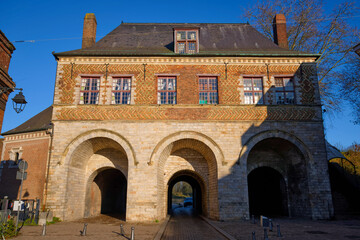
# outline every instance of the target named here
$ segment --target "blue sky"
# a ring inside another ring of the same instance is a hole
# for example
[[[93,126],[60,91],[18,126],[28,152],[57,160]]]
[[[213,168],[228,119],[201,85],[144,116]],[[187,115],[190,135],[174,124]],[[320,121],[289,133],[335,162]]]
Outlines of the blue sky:
[[[248,22],[240,17],[242,10],[249,5],[250,1],[200,1],[111,1],[107,0],[97,1],[92,0],[84,1],[21,0],[3,1],[0,10],[0,28],[10,41],[29,40],[35,40],[35,42],[14,43],[16,49],[11,60],[9,73],[18,86],[23,88],[28,103],[24,112],[16,114],[12,108],[11,101],[9,101],[6,109],[2,131],[4,132],[17,126],[38,113],[52,104],[56,69],[56,62],[51,53],[77,49],[81,48],[81,43],[83,20],[86,13],[95,13],[97,20],[97,41],[119,25],[121,21],[128,22],[204,22],[233,23]],[[330,118],[325,114],[326,137],[330,143],[346,147],[356,141],[360,143],[360,126],[351,123],[351,115],[349,111],[337,113]],[[325,9],[330,9],[336,4],[334,0],[325,2]],[[355,18],[352,24],[358,24],[360,18]],[[359,1],[356,6],[360,6]],[[14,97],[14,92],[10,97]]]

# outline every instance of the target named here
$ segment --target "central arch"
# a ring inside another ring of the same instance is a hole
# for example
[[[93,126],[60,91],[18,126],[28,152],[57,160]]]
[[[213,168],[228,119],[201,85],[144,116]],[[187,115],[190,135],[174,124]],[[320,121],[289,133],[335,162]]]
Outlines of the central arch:
[[[202,205],[201,210],[202,214],[212,219],[219,219],[218,192],[218,171],[219,165],[224,164],[224,159],[221,150],[212,139],[199,133],[193,132],[179,132],[168,136],[161,141],[154,150],[149,163],[150,165],[155,164],[158,172],[157,177],[158,201],[158,214],[161,218],[165,218],[168,208],[168,186],[173,176],[177,176],[178,172],[187,171],[201,185],[202,183],[201,192]]]
[[[201,214],[203,209],[206,209],[206,201],[205,203],[206,196],[205,192],[206,192],[204,181],[194,172],[184,170],[186,171],[180,171],[173,175],[169,181],[168,183],[167,206],[167,211],[169,215],[172,211],[172,190],[175,184],[181,181],[188,183],[192,188],[193,194],[192,199],[193,197],[193,207],[196,213],[197,213]]]

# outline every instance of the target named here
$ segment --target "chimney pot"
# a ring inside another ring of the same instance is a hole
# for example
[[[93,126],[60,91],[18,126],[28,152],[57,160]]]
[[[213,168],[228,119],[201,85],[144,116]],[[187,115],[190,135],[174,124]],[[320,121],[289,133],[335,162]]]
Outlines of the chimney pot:
[[[86,48],[90,47],[94,45],[96,41],[96,33],[97,23],[96,18],[94,13],[88,13],[85,15],[84,22],[83,30],[82,47],[83,49]]]
[[[284,15],[285,14],[276,14],[273,21],[273,27],[274,41],[279,47],[288,49],[288,42],[286,28],[286,19]]]

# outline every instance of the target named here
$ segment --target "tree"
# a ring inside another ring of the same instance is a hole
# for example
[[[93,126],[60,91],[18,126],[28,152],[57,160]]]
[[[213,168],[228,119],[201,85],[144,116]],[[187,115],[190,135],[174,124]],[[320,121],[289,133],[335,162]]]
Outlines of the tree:
[[[338,86],[336,83],[343,81],[341,71],[343,67],[351,61],[349,54],[359,40],[359,32],[356,28],[351,26],[348,22],[356,13],[356,9],[353,2],[345,1],[333,9],[331,13],[324,12],[323,2],[319,0],[262,0],[251,6],[251,8],[244,10],[243,17],[248,18],[252,25],[269,38],[273,40],[273,19],[276,14],[283,13],[287,20],[287,29],[289,48],[291,50],[322,54],[317,61],[320,92],[324,106],[328,110],[339,110],[339,105]]]
[[[360,124],[360,58],[358,55],[352,54],[352,57],[353,61],[352,61],[346,66],[342,72],[342,77],[343,81],[339,81],[339,84],[340,92],[343,96],[350,104],[352,107],[353,112],[355,121],[353,122],[356,124]]]

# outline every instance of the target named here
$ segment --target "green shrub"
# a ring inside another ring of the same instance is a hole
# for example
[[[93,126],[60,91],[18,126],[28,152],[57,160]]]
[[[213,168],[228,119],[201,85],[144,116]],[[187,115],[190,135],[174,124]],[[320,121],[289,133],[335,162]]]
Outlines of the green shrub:
[[[16,236],[16,227],[14,222],[13,219],[10,219],[6,222],[1,224],[0,227],[0,231],[6,239],[6,237],[11,237]]]
[[[57,217],[53,217],[53,220],[51,222],[47,222],[47,225],[51,224],[55,224],[56,223],[61,222],[61,219]]]

